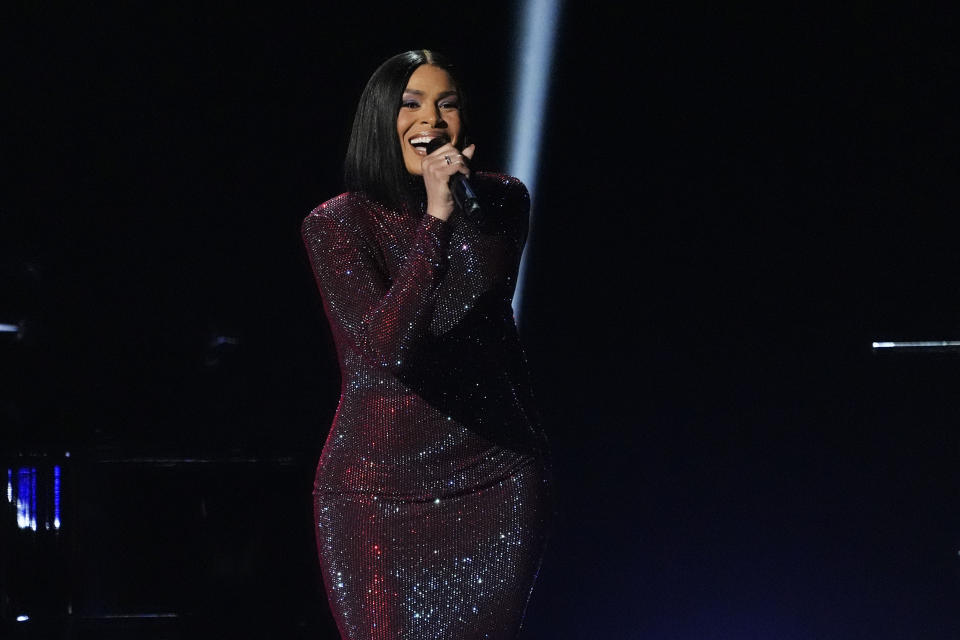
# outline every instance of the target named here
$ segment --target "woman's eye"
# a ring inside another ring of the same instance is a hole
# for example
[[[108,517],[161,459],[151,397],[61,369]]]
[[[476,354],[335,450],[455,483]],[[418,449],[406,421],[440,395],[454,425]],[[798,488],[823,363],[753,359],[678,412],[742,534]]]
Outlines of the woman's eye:
[[[455,102],[449,102],[445,103],[442,103],[439,105],[441,109],[457,109],[459,108],[459,104]]]
[[[415,108],[419,107],[419,103],[415,101],[411,100],[406,100],[402,102],[401,106],[405,108]]]

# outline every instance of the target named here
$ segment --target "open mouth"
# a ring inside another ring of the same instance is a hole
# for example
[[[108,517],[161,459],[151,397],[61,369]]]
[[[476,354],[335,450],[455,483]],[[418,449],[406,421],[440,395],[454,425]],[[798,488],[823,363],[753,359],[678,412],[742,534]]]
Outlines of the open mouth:
[[[419,134],[409,139],[409,143],[413,146],[418,154],[423,156],[427,155],[427,148],[431,142],[438,138],[442,139],[442,144],[449,142],[449,138],[443,135]]]

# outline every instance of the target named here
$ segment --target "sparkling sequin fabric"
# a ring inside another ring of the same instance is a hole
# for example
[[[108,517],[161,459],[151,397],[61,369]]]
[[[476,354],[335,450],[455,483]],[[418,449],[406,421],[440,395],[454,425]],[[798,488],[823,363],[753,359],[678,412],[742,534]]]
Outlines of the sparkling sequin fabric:
[[[456,213],[446,222],[419,211],[389,209],[350,192],[318,206],[303,222],[303,236],[336,343],[342,379],[340,403],[319,463],[314,490],[317,542],[329,601],[344,640],[505,640],[517,637],[543,552],[549,514],[545,446],[534,409],[522,353],[510,305],[527,228],[529,197],[521,182],[503,175],[475,173],[470,180],[485,210],[479,224]]]

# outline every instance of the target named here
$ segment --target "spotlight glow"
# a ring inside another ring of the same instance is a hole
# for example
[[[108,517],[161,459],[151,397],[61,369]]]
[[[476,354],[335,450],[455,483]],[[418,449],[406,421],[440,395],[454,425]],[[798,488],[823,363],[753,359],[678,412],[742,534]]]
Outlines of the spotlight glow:
[[[562,0],[527,0],[521,4],[523,30],[517,57],[519,64],[515,71],[514,92],[515,100],[512,119],[511,146],[509,153],[508,172],[523,181],[531,195],[531,200],[535,203],[536,180],[544,117],[548,93],[555,38]],[[526,259],[526,250],[521,261],[516,290],[513,301],[514,314],[518,322],[522,299]],[[532,207],[530,224],[531,232],[533,228],[533,211]]]
[[[20,326],[13,324],[8,324],[0,323],[0,332],[18,333]]]

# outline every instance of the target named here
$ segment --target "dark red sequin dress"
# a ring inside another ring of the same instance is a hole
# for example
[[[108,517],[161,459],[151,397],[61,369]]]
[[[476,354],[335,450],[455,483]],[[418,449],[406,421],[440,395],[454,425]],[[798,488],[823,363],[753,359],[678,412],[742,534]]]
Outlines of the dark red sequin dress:
[[[303,235],[335,340],[342,377],[340,403],[319,463],[314,490],[317,543],[329,601],[344,640],[508,640],[517,636],[542,556],[550,512],[544,439],[537,420],[510,303],[527,230],[529,201],[525,187],[514,178],[476,172],[470,180],[485,210],[481,225],[457,213],[445,222],[420,211],[392,210],[351,192],[318,206],[303,222]]]

